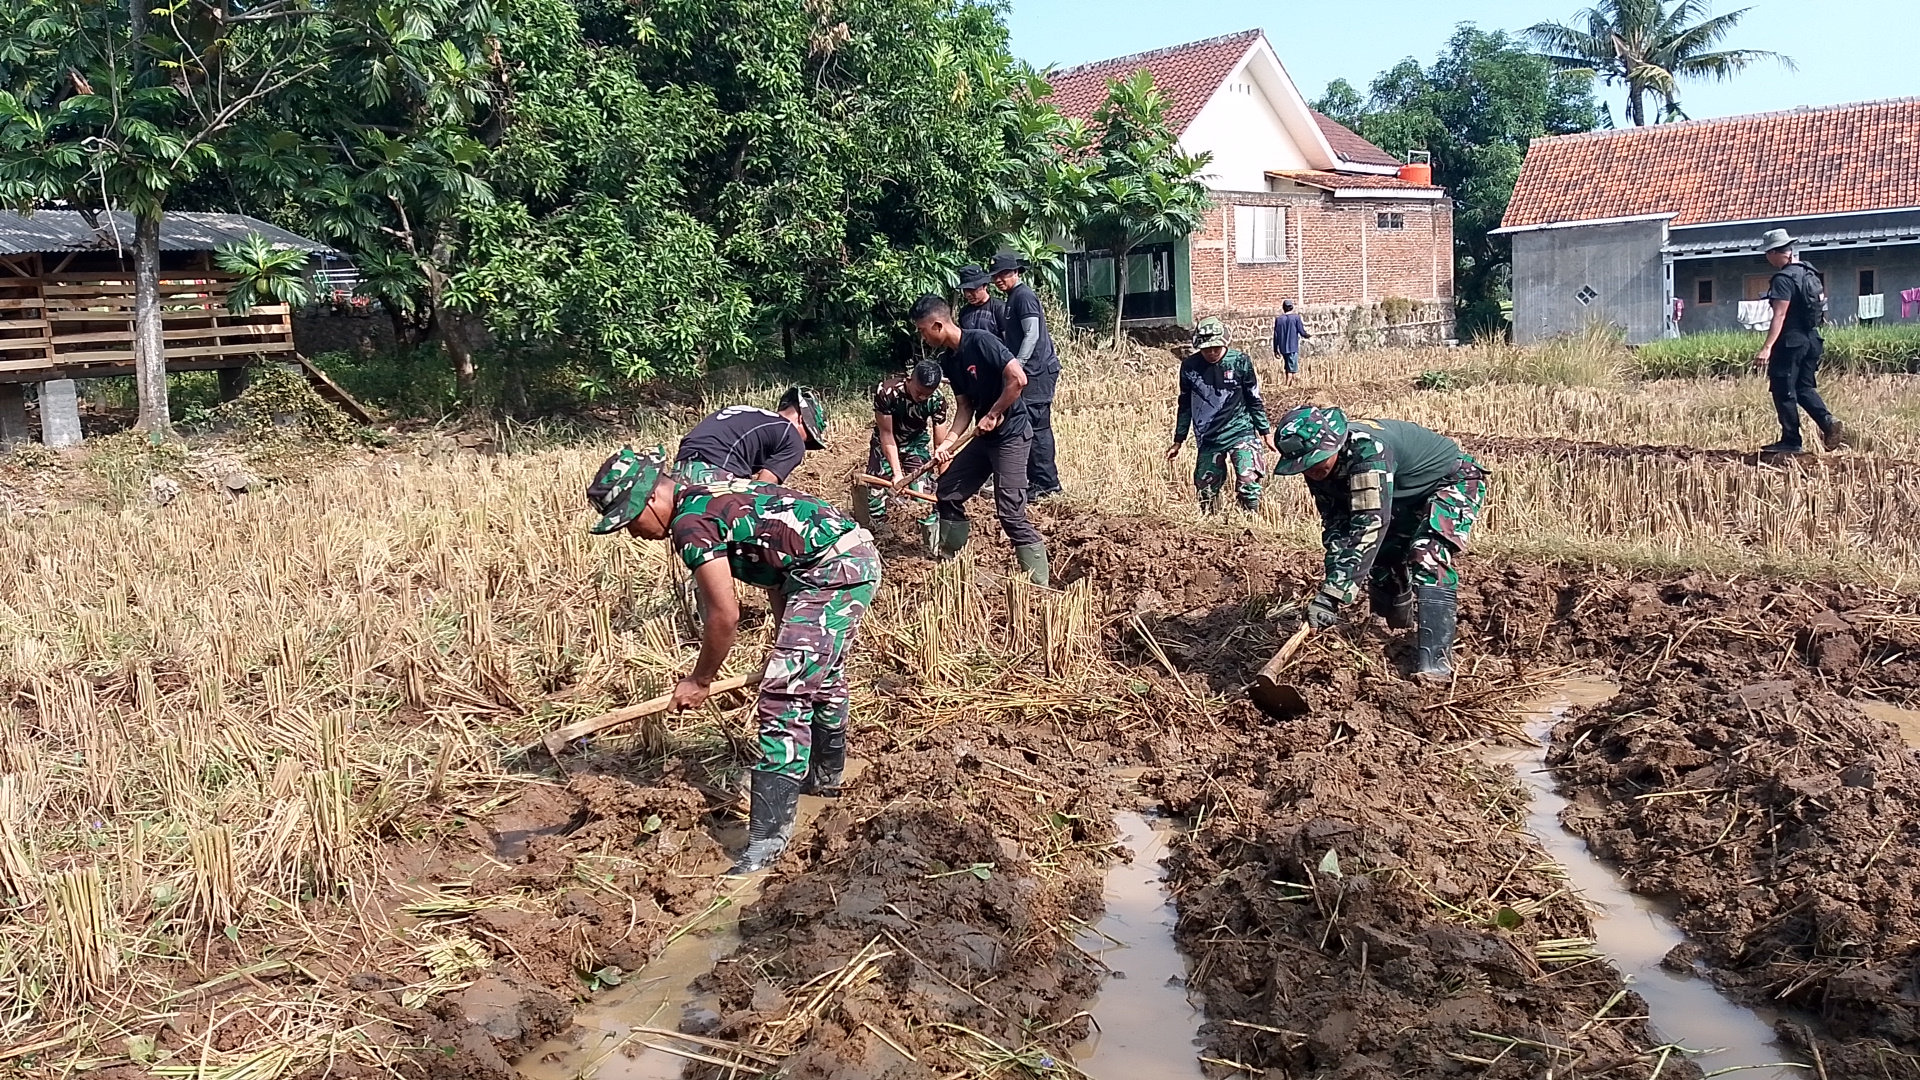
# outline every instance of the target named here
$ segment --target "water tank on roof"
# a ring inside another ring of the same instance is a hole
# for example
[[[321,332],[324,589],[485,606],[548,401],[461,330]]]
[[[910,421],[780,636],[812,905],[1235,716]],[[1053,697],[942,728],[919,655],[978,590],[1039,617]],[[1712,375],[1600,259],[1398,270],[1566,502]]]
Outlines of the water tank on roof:
[[[1432,186],[1432,169],[1430,151],[1409,151],[1409,161],[1398,170],[1398,179],[1426,186]]]

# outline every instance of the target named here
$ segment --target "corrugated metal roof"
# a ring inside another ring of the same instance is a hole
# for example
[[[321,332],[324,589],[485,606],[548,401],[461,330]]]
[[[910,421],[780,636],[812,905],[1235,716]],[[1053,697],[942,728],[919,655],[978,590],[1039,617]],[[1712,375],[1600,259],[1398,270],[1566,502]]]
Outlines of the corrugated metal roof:
[[[104,250],[131,245],[134,233],[133,215],[123,212],[99,215],[100,229],[91,228],[80,212],[71,210],[38,210],[28,214],[0,210],[0,254],[51,253]],[[276,246],[316,252],[333,251],[330,247],[247,215],[218,213],[168,213],[162,218],[161,247],[163,251],[207,251],[257,232]]]

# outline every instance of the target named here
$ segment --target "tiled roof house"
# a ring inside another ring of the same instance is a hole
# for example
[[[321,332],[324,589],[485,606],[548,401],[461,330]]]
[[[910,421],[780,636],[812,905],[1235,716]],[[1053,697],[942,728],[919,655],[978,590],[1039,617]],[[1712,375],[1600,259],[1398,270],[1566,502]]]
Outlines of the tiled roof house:
[[[1307,104],[1261,30],[1248,31],[1061,70],[1049,75],[1053,102],[1065,115],[1090,119],[1106,97],[1109,85],[1145,69],[1167,103],[1167,119],[1185,151],[1212,155],[1206,179],[1215,203],[1198,233],[1138,248],[1128,261],[1126,314],[1128,323],[1190,325],[1199,318],[1222,315],[1238,326],[1241,345],[1257,346],[1265,337],[1255,332],[1292,299],[1318,329],[1349,326],[1356,307],[1378,308],[1389,298],[1415,301],[1406,337],[1446,338],[1452,331],[1452,205],[1445,192],[1418,176],[1401,179],[1402,161]],[[1102,251],[1077,251],[1069,256],[1069,299],[1076,318],[1086,318],[1116,291],[1114,261]]]
[[[1537,139],[1529,151],[1500,231],[1514,244],[1514,330],[1517,341],[1537,341],[1597,320],[1618,324],[1637,342],[1677,333],[1733,329],[1758,322],[1764,305],[1755,302],[1770,276],[1757,241],[1767,229],[1784,228],[1797,239],[1804,259],[1824,274],[1833,321],[1920,319],[1920,97],[1794,110]]]

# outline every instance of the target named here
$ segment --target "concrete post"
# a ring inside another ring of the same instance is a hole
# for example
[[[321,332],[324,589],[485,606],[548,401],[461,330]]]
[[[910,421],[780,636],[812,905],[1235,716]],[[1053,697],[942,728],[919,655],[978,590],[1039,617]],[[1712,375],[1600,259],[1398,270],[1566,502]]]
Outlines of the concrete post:
[[[32,434],[26,418],[24,385],[19,383],[0,383],[0,446],[10,445],[32,441]]]
[[[78,445],[84,440],[78,405],[77,385],[71,378],[41,382],[39,389],[39,405],[43,445],[51,448]]]

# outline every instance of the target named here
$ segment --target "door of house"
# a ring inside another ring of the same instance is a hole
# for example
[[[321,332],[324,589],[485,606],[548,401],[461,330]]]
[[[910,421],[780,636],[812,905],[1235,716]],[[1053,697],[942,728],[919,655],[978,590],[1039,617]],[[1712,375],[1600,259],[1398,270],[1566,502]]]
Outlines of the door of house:
[[[1165,322],[1176,318],[1177,306],[1172,242],[1138,246],[1127,256],[1125,321]],[[1107,249],[1068,253],[1067,271],[1069,310],[1074,323],[1089,324],[1111,318],[1116,288],[1116,261]]]

